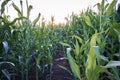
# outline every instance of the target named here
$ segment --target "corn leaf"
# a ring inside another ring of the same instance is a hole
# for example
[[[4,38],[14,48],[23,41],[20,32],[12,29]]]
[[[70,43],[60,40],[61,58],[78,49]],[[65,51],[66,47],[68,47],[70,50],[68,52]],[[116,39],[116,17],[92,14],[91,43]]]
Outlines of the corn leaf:
[[[105,66],[104,67],[106,68],[110,68],[120,66],[120,61],[111,61]]]
[[[107,19],[105,17],[102,24],[102,27],[105,27],[107,23]]]
[[[110,5],[109,4],[108,2],[105,6],[105,9],[108,9],[106,8]]]
[[[65,67],[60,65],[58,65],[59,67],[65,70],[70,74],[72,75],[71,71]]]
[[[100,65],[99,61],[100,55],[99,51],[98,46],[92,46],[94,47],[90,47],[90,50],[88,56],[88,61],[87,59],[88,63],[87,61],[86,71],[86,75],[88,80],[98,80],[99,76],[99,73],[104,72],[107,70],[101,66]],[[97,61],[99,65],[96,64]],[[96,59],[97,59],[97,60],[96,61]]]
[[[16,23],[15,22],[18,20],[27,19],[26,17],[18,17],[20,18],[16,18],[8,25],[12,25]]]
[[[29,13],[32,9],[33,8],[31,4],[28,8]]]
[[[88,60],[87,68],[90,69],[95,69],[96,65],[96,55],[94,51],[94,49],[95,48],[91,47],[88,55],[88,59],[87,62]],[[91,64],[92,64],[92,65],[91,66]]]
[[[4,13],[5,9],[5,5],[11,0],[5,0],[1,5],[1,14]]]
[[[102,9],[103,9],[105,4],[105,0],[102,0],[101,5]]]
[[[79,78],[77,79],[81,80],[80,74],[80,70],[73,57],[71,56],[69,48],[67,48],[67,57],[71,68],[72,72],[76,78]]]
[[[99,75],[98,77],[99,73],[106,72],[107,70],[101,66],[97,66],[94,71],[95,77],[94,80],[97,79],[95,80],[99,80],[98,79]]]
[[[99,64],[100,56],[99,47],[97,46],[93,46],[95,54],[96,54],[96,56],[98,64],[99,66],[100,62]]]
[[[91,39],[90,44],[91,46],[95,46],[96,44],[96,40],[99,36],[99,34],[94,34]]]
[[[100,59],[101,59],[108,62],[109,61],[108,58],[102,55],[100,55]]]
[[[27,15],[28,20],[29,19],[30,13],[33,7],[32,6],[31,4],[28,8]]]
[[[3,69],[2,72],[8,80],[11,80],[11,76],[10,76],[8,71],[6,70],[8,69]]]
[[[106,12],[106,16],[110,16],[113,11],[115,6],[117,2],[116,0],[113,0],[109,6],[107,8]]]
[[[101,8],[100,3],[95,4],[97,5],[98,10],[99,12]]]
[[[9,46],[7,41],[5,41],[3,42],[4,50],[4,51],[6,55],[9,49]]]
[[[18,16],[20,16],[21,18],[22,14],[22,13],[18,7],[18,6],[13,3],[12,5],[14,9],[18,12]]]
[[[70,47],[70,45],[66,43],[60,42],[59,43],[63,46]]]
[[[38,66],[42,57],[44,57],[40,54],[38,54],[36,61],[36,65]]]
[[[120,34],[120,23],[119,23],[112,21],[111,21],[110,25],[113,29],[118,31]]]
[[[6,24],[10,22],[4,18],[5,17],[0,16],[0,20],[2,20],[2,22]]]
[[[86,14],[81,14],[81,16],[87,25],[92,27],[92,24],[90,19],[89,16],[84,15]]]
[[[15,66],[15,64],[11,62],[3,61],[4,62],[0,62],[0,66],[2,66],[4,64],[9,64],[13,66]]]
[[[96,68],[96,57],[93,47],[91,47],[89,52],[88,57],[86,69],[86,76],[88,80],[91,80],[96,77],[93,76],[95,75],[94,72]]]
[[[37,25],[35,24],[39,21],[41,14],[39,13],[37,18],[32,22],[33,25]]]
[[[76,41],[76,45],[74,45],[75,49],[75,56],[78,56],[80,52],[80,50],[79,45],[77,39]]]
[[[78,39],[81,44],[85,44],[83,42],[83,39],[78,36],[74,35],[75,38]]]

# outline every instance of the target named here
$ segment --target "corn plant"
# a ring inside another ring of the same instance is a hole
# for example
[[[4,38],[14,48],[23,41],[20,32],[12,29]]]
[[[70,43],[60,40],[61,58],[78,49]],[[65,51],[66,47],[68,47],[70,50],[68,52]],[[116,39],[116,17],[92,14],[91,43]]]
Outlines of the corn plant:
[[[71,48],[67,48],[67,57],[69,61],[70,66],[73,74],[75,78],[81,80],[80,70],[78,65],[76,63],[73,57],[71,56],[70,51]]]
[[[88,55],[87,63],[86,68],[86,74],[87,80],[98,80],[99,76],[99,73],[104,72],[105,72],[105,69],[100,66],[100,55],[98,46],[96,46],[96,39],[100,37],[98,36],[101,34],[94,34],[91,39],[90,42],[90,49]],[[92,65],[91,66],[91,64],[92,64]]]
[[[28,23],[27,19],[29,20],[29,14],[32,8],[32,6],[30,6],[26,9],[28,10],[27,18],[25,17],[23,16],[22,1],[20,1],[21,7],[21,9],[17,8],[19,7],[13,3],[12,5],[14,9],[18,12],[18,17],[20,18],[16,18],[11,22],[8,21],[6,16],[2,17],[1,15],[0,19],[2,20],[3,26],[2,24],[0,30],[1,28],[2,33],[0,42],[1,41],[2,41],[1,43],[5,40],[7,40],[9,45],[10,49],[9,49],[11,54],[6,54],[7,53],[9,52],[5,52],[6,55],[5,55],[5,59],[9,60],[9,59],[14,62],[14,63],[18,65],[16,66],[15,71],[18,73],[16,73],[22,80],[26,79],[27,80],[29,79],[29,72],[30,70],[34,63],[33,62],[32,66],[30,65],[29,65],[32,59],[34,59],[35,56],[36,61],[36,66],[40,65],[39,64],[41,60],[42,61],[40,57],[38,52],[35,51],[38,50],[40,52],[39,46],[36,49],[36,44],[34,44],[36,40],[36,39],[40,39],[38,38],[36,38],[35,34],[38,35],[39,35],[37,31],[37,33],[34,32],[38,29],[34,28],[34,27],[38,21],[40,17],[40,13],[38,16],[31,24],[29,23]],[[38,70],[38,67],[36,67],[36,80],[38,80],[38,72],[40,72],[40,70]],[[2,13],[4,12],[4,9],[3,9],[6,3],[6,1],[4,1],[2,5],[2,7],[3,5],[2,10],[3,8]],[[44,54],[44,50],[41,54],[45,56],[41,56],[43,60],[43,57],[46,57],[47,54]],[[21,22],[19,24],[15,25],[15,24],[17,20],[21,20]],[[42,42],[38,44],[39,45],[42,45]],[[8,28],[8,30],[3,28],[6,28],[4,27]],[[47,36],[47,35],[45,36],[45,34],[42,38]],[[47,52],[49,52],[48,54],[51,54],[50,51]],[[6,50],[4,51],[9,51],[5,48]],[[23,24],[23,20],[25,21]],[[42,40],[41,38],[40,42]],[[5,31],[5,34],[3,34],[4,33]],[[36,55],[38,56],[37,58]],[[46,48],[48,48],[47,46]],[[32,48],[32,52],[31,50]],[[2,49],[1,51],[3,51]],[[52,55],[48,55],[50,56]]]
[[[98,7],[98,12],[94,12],[90,9],[88,7],[87,11],[83,12],[83,11],[78,15],[73,13],[70,17],[70,20],[67,19],[68,23],[65,25],[66,24],[57,25],[53,25],[54,23],[54,18],[52,15],[51,19],[51,23],[47,25],[46,24],[44,18],[42,18],[42,23],[41,25],[37,25],[37,23],[41,17],[41,14],[39,13],[36,19],[32,22],[30,22],[30,13],[32,10],[32,5],[28,5],[28,0],[26,0],[27,14],[27,16],[24,16],[23,11],[23,4],[22,0],[20,0],[20,9],[13,1],[12,5],[15,10],[18,14],[18,17],[13,20],[14,21],[9,21],[8,16],[9,15],[5,15],[5,8],[7,4],[10,0],[4,0],[2,4],[1,3],[0,30],[0,71],[1,69],[0,76],[1,74],[0,79],[3,80],[7,79],[8,80],[15,80],[18,78],[17,77],[22,80],[28,80],[32,79],[31,72],[34,66],[35,70],[35,71],[33,75],[35,78],[33,79],[40,80],[45,80],[47,75],[51,77],[48,77],[52,80],[52,75],[53,57],[54,56],[57,49],[62,50],[64,51],[66,57],[69,62],[71,70],[67,70],[64,66],[59,66],[67,71],[74,76],[75,80],[101,80],[106,79],[101,77],[103,73],[107,74],[107,79],[115,79],[119,80],[120,78],[119,72],[120,60],[120,51],[119,47],[120,41],[120,28],[119,19],[115,17],[118,16],[119,12],[119,7],[117,11],[118,12],[114,11],[114,7],[116,4],[116,0],[113,0],[110,4],[106,3],[105,4],[105,0],[102,0],[102,2],[95,5]],[[10,66],[7,68],[4,66],[6,65]],[[47,72],[50,74],[46,75],[46,73]],[[14,70],[11,72],[9,71]],[[63,46],[60,45],[62,44]]]
[[[83,13],[80,14],[80,17],[76,15],[72,15],[72,20],[73,20],[71,24],[72,24],[73,30],[76,26],[78,29],[76,31],[80,34],[76,34],[79,35],[74,37],[77,39],[74,45],[74,52],[73,57],[74,55],[75,61],[72,63],[77,63],[80,69],[81,65],[82,67],[81,63],[85,63],[86,60],[81,60],[81,58],[84,59],[82,58],[86,59],[85,56],[88,55],[87,63],[86,67],[82,68],[85,70],[86,69],[85,73],[88,80],[98,80],[99,77],[101,72],[106,72],[106,69],[101,66],[106,64],[104,62],[100,60],[101,58],[108,62],[109,60],[104,56],[105,54],[104,49],[108,47],[108,43],[111,43],[111,42],[107,42],[109,38],[109,40],[113,41],[112,43],[111,46],[116,43],[116,39],[118,44],[118,45],[116,44],[117,52],[116,49],[115,49],[112,51],[110,51],[111,55],[112,53],[111,58],[109,54],[109,58],[112,59],[113,59],[113,56],[117,54],[114,53],[118,52],[119,55],[119,48],[118,50],[119,40],[119,25],[117,24],[120,24],[116,22],[111,18],[114,13],[113,11],[115,6],[116,2],[115,0],[112,1],[112,3],[108,4],[105,5],[105,0],[102,0],[102,2],[97,4],[98,8],[98,14],[91,11],[92,10],[87,10],[87,12]],[[116,33],[116,36],[115,34],[112,40],[110,37],[113,33]],[[119,79],[118,74],[115,73],[118,79]],[[88,42],[86,46],[85,45],[86,43],[87,40]],[[84,52],[84,45],[85,47],[86,49]],[[113,47],[109,49],[113,49],[115,47]],[[116,27],[114,26],[116,23]],[[97,45],[96,47],[96,43],[97,41]],[[113,26],[114,28],[114,29],[112,28]],[[93,64],[95,65],[90,65]],[[118,69],[113,69],[116,70]],[[116,72],[118,71],[113,71]],[[98,47],[99,45],[99,49]],[[100,54],[101,52],[101,56]],[[112,34],[109,34],[110,33]],[[84,35],[81,35],[82,34]],[[100,37],[97,37],[98,36]],[[95,45],[92,45],[93,44]],[[81,55],[82,54],[84,55]]]

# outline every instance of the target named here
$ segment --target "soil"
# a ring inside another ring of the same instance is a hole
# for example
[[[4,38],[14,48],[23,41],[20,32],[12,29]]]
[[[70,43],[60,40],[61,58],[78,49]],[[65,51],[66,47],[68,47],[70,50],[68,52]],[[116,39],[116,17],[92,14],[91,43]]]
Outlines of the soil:
[[[53,60],[52,73],[48,72],[51,71],[49,69],[45,69],[45,73],[43,74],[39,74],[40,76],[39,75],[39,80],[69,80],[73,80],[73,77],[70,73],[63,69],[59,67],[59,65],[62,66],[66,67],[69,71],[70,70],[70,66],[68,60],[64,58],[66,57],[63,55],[65,55],[63,51],[59,50],[57,50],[55,55],[53,56]],[[34,75],[36,75],[36,71],[35,66],[29,71],[29,80],[36,80],[36,76]],[[21,80],[21,75],[17,74],[19,75],[12,75],[11,79],[12,78],[11,80]],[[2,80],[7,80],[6,77]],[[52,74],[51,77],[51,79],[50,78],[50,74]],[[35,61],[34,59],[32,62]]]
[[[71,73],[69,73],[65,70],[59,67],[59,65],[66,67],[69,71],[70,70],[70,66],[68,60],[63,57],[65,57],[63,51],[59,50],[57,50],[56,55],[53,56],[53,63],[52,72],[53,70],[52,76],[52,80],[73,80],[73,76],[69,74]]]

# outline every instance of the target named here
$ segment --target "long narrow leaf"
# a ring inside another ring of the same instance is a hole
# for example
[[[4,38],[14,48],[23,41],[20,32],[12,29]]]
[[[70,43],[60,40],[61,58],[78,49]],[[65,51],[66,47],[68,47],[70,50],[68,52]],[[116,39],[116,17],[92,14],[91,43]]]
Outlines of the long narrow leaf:
[[[40,12],[38,16],[32,23],[33,25],[37,25],[36,24],[39,20],[41,15]]]
[[[6,55],[9,49],[8,42],[6,41],[4,41],[3,44],[5,52]]]
[[[115,6],[117,2],[117,0],[113,0],[112,2],[108,7],[106,11],[106,16],[110,16],[113,11]]]
[[[67,48],[67,57],[72,71],[74,75],[74,76],[80,80],[81,80],[80,74],[80,70],[74,59],[71,55],[70,52],[70,48]]]
[[[98,64],[101,64],[99,63],[100,57],[99,47],[97,46],[93,46],[95,54],[96,54],[96,56]]]
[[[11,62],[10,62],[2,61],[4,62],[0,62],[0,66],[4,64],[9,64],[13,66],[15,66],[15,64]]]
[[[105,66],[103,67],[108,68],[120,66],[120,61],[111,61]]]
[[[22,14],[22,13],[18,7],[18,6],[13,3],[14,4],[12,4],[14,9],[18,12],[18,16],[20,16],[21,18]]]
[[[98,34],[94,34],[91,39],[90,44],[92,46],[96,46],[96,39],[100,36]]]
[[[59,43],[63,46],[70,47],[70,45],[66,43],[61,42]]]
[[[74,35],[75,38],[78,39],[81,44],[85,44],[83,42],[83,39],[78,36]]]
[[[66,68],[66,67],[59,65],[58,64],[59,67],[65,70],[70,74],[72,75],[71,71]]]
[[[6,77],[8,80],[11,80],[11,76],[10,76],[8,71],[5,69],[3,70],[2,71],[2,72]]]
[[[82,19],[83,18],[87,25],[88,25],[92,27],[92,24],[90,19],[89,16],[84,15],[86,14],[81,14]]]
[[[5,5],[11,0],[5,0],[1,5],[1,15],[5,10]]]

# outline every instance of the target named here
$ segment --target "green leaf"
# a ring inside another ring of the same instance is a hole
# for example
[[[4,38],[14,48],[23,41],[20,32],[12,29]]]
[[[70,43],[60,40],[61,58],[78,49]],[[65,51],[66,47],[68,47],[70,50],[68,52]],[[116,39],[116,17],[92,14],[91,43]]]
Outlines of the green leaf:
[[[36,64],[39,65],[40,61],[43,56],[40,54],[39,53],[36,60]]]
[[[2,21],[2,22],[6,24],[7,23],[9,23],[8,19],[7,21],[6,18],[2,17],[1,15],[0,18]]]
[[[66,67],[59,65],[58,64],[59,67],[65,70],[70,74],[72,75],[71,71],[66,68]]]
[[[107,23],[107,19],[105,17],[102,24],[102,27],[105,27]]]
[[[111,61],[105,66],[102,67],[109,68],[120,66],[120,61]]]
[[[106,12],[106,16],[110,16],[113,11],[115,6],[117,2],[117,0],[113,0],[111,3],[110,5],[109,3],[109,7],[108,5]]]
[[[11,80],[11,76],[10,76],[8,71],[6,70],[8,69],[4,69],[3,71],[2,69],[2,72],[6,77],[8,80]]]
[[[9,64],[13,66],[15,66],[15,64],[11,62],[3,61],[4,62],[0,62],[0,66],[4,64]]]
[[[11,25],[16,24],[14,23],[18,20],[27,19],[26,17],[18,17],[20,18],[16,18],[9,24]]]
[[[8,42],[6,41],[4,41],[3,44],[5,52],[6,55],[9,49]]]
[[[105,9],[108,9],[106,8],[110,5],[109,4],[108,2],[105,6]]]
[[[103,9],[105,4],[105,0],[102,0],[101,5],[102,9]]]
[[[90,19],[89,16],[84,15],[86,14],[81,14],[81,16],[87,25],[92,27],[92,24]]]
[[[81,80],[80,74],[80,70],[78,65],[76,63],[74,59],[71,55],[70,52],[70,48],[67,48],[67,57],[71,68],[73,75],[74,73],[75,78],[77,78]]]
[[[80,52],[80,48],[77,40],[76,41],[76,45],[74,45],[75,49],[75,56],[78,56]]]
[[[97,66],[95,70],[94,71],[95,77],[98,78],[99,76],[98,77],[99,73],[100,73],[108,71],[107,70],[101,66]]]
[[[108,0],[102,0],[101,5],[102,14],[104,15],[106,10],[107,4],[104,2]],[[106,4],[106,5],[105,6],[105,4]]]
[[[99,12],[101,9],[100,3],[99,3],[96,4]]]
[[[33,9],[32,5],[31,4],[28,8],[27,14],[27,18],[29,18],[31,10]]]
[[[108,58],[102,55],[100,55],[100,59],[101,59],[108,62],[109,61]]]
[[[31,4],[28,8],[29,13],[33,8]]]
[[[88,54],[88,60],[87,69],[91,69],[91,70],[95,69],[96,65],[96,53],[94,52],[94,48],[92,47],[90,47],[90,50]],[[91,64],[92,64],[92,65],[91,66]]]
[[[100,56],[99,47],[97,46],[93,46],[95,54],[96,54],[96,58],[97,58],[98,65],[100,65],[99,60],[100,62]]]
[[[90,42],[91,47],[92,46],[96,46],[96,41],[99,36],[99,34],[97,33],[95,34],[93,34],[91,39]]]
[[[1,5],[1,14],[4,13],[5,9],[5,5],[11,0],[5,0]]]
[[[63,46],[70,47],[70,45],[66,43],[60,42],[59,43]]]
[[[36,24],[39,20],[41,15],[40,12],[38,16],[32,23],[33,25],[37,25]]]
[[[98,46],[92,46],[91,45],[90,50],[88,54],[88,61],[87,59],[88,63],[87,61],[86,71],[86,75],[88,80],[98,80],[99,76],[100,71],[101,72],[105,72],[105,70],[102,66],[101,68],[99,61],[100,57],[99,49]],[[97,64],[98,61],[98,66]],[[96,59],[97,59],[97,60],[96,61]]]
[[[72,36],[79,40],[80,43],[83,44],[84,44],[83,41],[83,39],[78,36],[74,35]]]
[[[18,7],[18,6],[13,3],[14,4],[12,4],[14,9],[18,12],[18,16],[21,17],[22,17],[22,13]]]
[[[114,21],[111,21],[110,23],[110,27],[108,28],[109,30],[108,29],[108,34],[115,36],[119,36],[120,34],[120,24]]]
[[[116,21],[112,21],[111,20],[110,25],[113,29],[118,31],[120,34],[120,23],[114,22]]]
[[[86,68],[86,76],[88,80],[94,80],[96,76],[95,72],[94,72],[96,68],[97,64],[96,66],[96,55],[93,48],[94,47],[90,47],[90,50],[88,54],[88,58]]]

